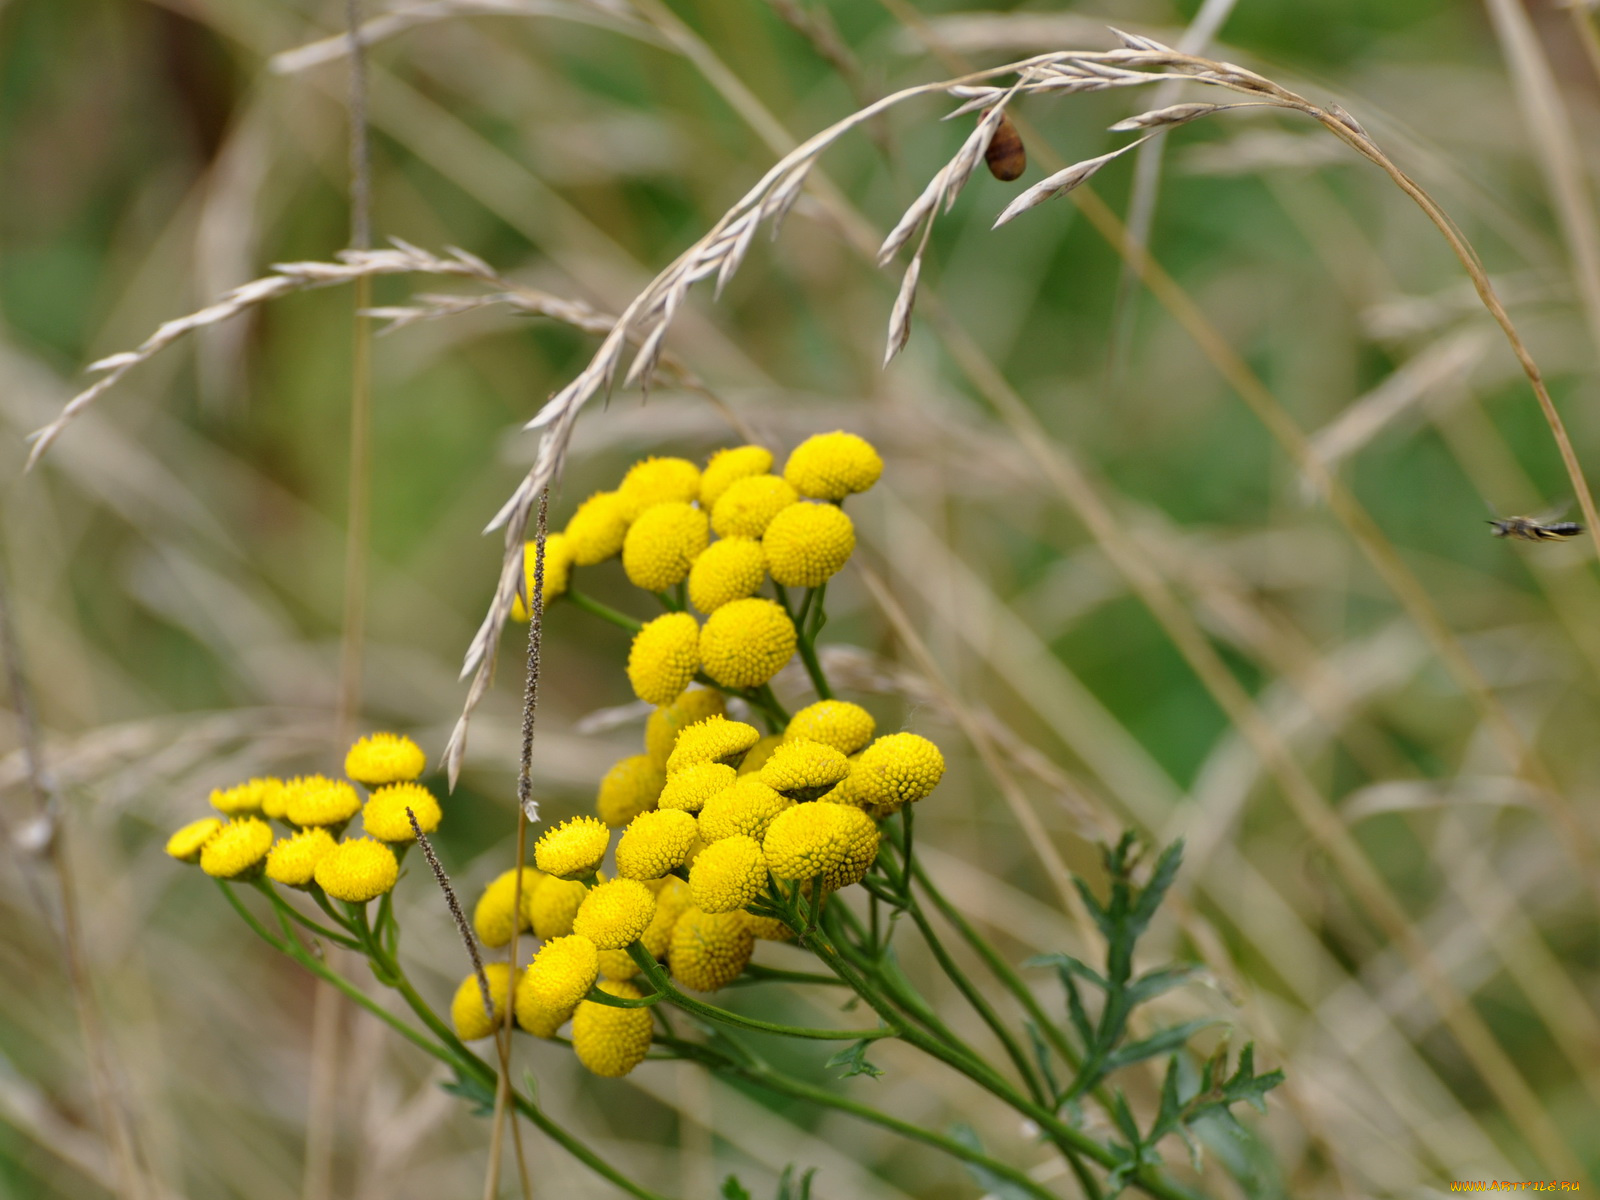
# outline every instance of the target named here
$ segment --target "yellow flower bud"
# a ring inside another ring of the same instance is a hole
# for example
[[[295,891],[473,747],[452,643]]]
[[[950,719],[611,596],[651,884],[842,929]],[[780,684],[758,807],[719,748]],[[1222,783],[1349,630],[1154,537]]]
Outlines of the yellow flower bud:
[[[808,880],[820,874],[830,890],[859,881],[876,858],[880,833],[871,818],[858,808],[829,804],[802,804],[785,811],[772,821],[762,842],[769,870],[776,880]]]
[[[835,700],[823,700],[795,712],[783,736],[785,740],[807,739],[829,745],[846,755],[854,754],[869,743],[875,730],[875,722],[870,713],[856,704]]]
[[[480,942],[493,949],[508,945],[514,932],[531,927],[533,897],[548,881],[548,876],[534,868],[525,866],[522,870],[520,911],[516,905],[517,869],[507,870],[487,885],[474,908],[473,924]]]
[[[646,1057],[652,1041],[653,1023],[649,1008],[621,1008],[586,1000],[579,1004],[573,1017],[572,1042],[577,1058],[591,1072],[601,1077],[618,1078],[626,1075]],[[605,980],[598,985],[600,990],[620,998],[641,999],[644,993],[630,983]]]
[[[708,518],[704,512],[686,503],[672,502],[653,505],[642,512],[629,528],[622,553],[624,571],[635,586],[651,592],[663,592],[688,578],[693,561],[707,549],[709,542]]]
[[[792,806],[793,802],[753,777],[740,778],[730,787],[707,801],[699,816],[699,834],[708,843],[743,834],[760,841],[772,820],[780,813]]]
[[[322,827],[310,827],[274,843],[266,860],[265,873],[268,879],[286,886],[305,888],[313,882],[317,865],[321,859],[336,848],[337,843],[327,829]]]
[[[688,503],[698,499],[700,486],[700,471],[693,463],[681,458],[651,457],[635,463],[625,475],[618,489],[617,494],[630,521],[636,520],[646,509],[658,504],[672,502]]]
[[[638,939],[648,926],[655,913],[656,897],[643,883],[633,879],[619,878],[590,889],[576,915],[573,926],[575,934],[588,938],[598,949],[622,949]]]
[[[698,832],[695,818],[688,812],[674,808],[642,813],[629,824],[617,846],[616,863],[619,876],[639,880],[657,880],[682,863]]]
[[[664,771],[680,730],[711,716],[725,714],[725,703],[721,693],[713,689],[694,686],[685,691],[670,704],[656,708],[648,718],[645,729],[645,752],[654,764]]]
[[[645,755],[635,755],[623,759],[613,765],[602,779],[597,794],[596,809],[600,819],[613,828],[625,825],[641,813],[655,808],[665,781],[664,773]]]
[[[345,759],[345,773],[350,779],[370,787],[397,782],[408,782],[421,777],[426,765],[426,758],[419,746],[410,737],[380,732],[361,738],[352,745]]]
[[[673,930],[668,955],[669,968],[675,981],[690,990],[708,992],[717,990],[738,978],[748,964],[753,952],[755,939],[742,912],[708,914],[691,906],[678,920]]]
[[[699,635],[698,653],[707,675],[721,686],[736,688],[756,687],[769,681],[793,657],[797,644],[797,634],[790,617],[776,602],[763,598],[754,597],[733,601],[720,607],[709,616]]]
[[[218,878],[233,879],[252,875],[268,855],[273,839],[271,827],[264,821],[254,817],[243,817],[228,821],[205,840],[199,854],[199,863],[204,873]]]
[[[719,607],[734,600],[750,597],[758,591],[766,577],[766,557],[761,542],[746,537],[728,537],[711,544],[693,563],[688,578],[688,597],[696,609],[709,614]]]
[[[774,580],[785,586],[816,587],[826,582],[846,564],[855,547],[854,526],[849,516],[833,504],[805,502],[791,505],[775,517],[764,534],[761,545]]]
[[[799,497],[793,486],[776,476],[762,475],[735,480],[726,488],[711,510],[711,527],[723,539],[738,536],[760,539],[775,516],[785,508],[797,502]]]
[[[515,992],[515,1013],[518,1023],[537,1036],[550,1037],[571,1015],[573,1011],[594,984],[598,975],[598,954],[594,944],[582,936],[570,935],[547,941],[524,972]]]
[[[755,839],[741,834],[714,841],[697,857],[689,878],[691,897],[695,906],[705,913],[726,913],[745,908],[761,894],[767,883],[767,871],[761,846]]]
[[[361,797],[350,784],[342,780],[335,781],[319,775],[291,779],[284,787],[284,815],[290,823],[301,826],[323,825],[328,826],[342,825],[362,809]]]
[[[574,880],[593,874],[602,862],[609,845],[610,832],[606,825],[595,817],[577,816],[549,829],[537,840],[535,847],[535,861],[540,870],[559,879]]]
[[[601,492],[590,496],[576,511],[568,523],[564,534],[572,553],[573,564],[580,566],[593,566],[620,553],[631,518],[628,505],[614,492]]]
[[[177,860],[190,863],[198,862],[205,845],[223,826],[223,822],[217,818],[209,817],[187,823],[172,834],[165,845],[166,853]]]
[[[564,533],[550,533],[546,536],[542,604],[547,605],[568,590],[574,559],[573,543]],[[537,541],[527,541],[524,546],[524,588],[530,605],[535,592],[537,557]],[[530,619],[530,610],[520,594],[513,599],[512,615],[514,621],[525,622]]]
[[[769,473],[773,462],[773,454],[762,447],[752,444],[715,451],[702,473],[699,498],[702,507],[710,511],[726,490],[736,480]]]
[[[210,802],[213,808],[227,816],[261,815],[268,797],[283,788],[283,782],[275,778],[256,778],[227,789],[213,790],[210,795]]]
[[[535,936],[546,941],[572,934],[575,916],[589,890],[582,882],[562,880],[546,877],[527,904],[528,918]]]
[[[651,956],[661,961],[667,956],[672,934],[678,920],[691,905],[690,891],[686,882],[676,877],[667,877],[656,897],[656,912],[650,924],[640,938],[641,944]]]
[[[407,811],[413,812],[423,833],[428,834],[436,830],[442,818],[442,810],[436,798],[427,788],[415,783],[399,783],[380,788],[371,795],[363,809],[363,826],[366,833],[380,841],[397,843],[413,841],[415,836]]]
[[[704,762],[680,769],[669,776],[660,796],[659,807],[664,810],[678,810],[687,813],[698,813],[710,797],[729,787],[735,782],[736,774],[733,768],[717,762]]]
[[[343,841],[317,861],[314,878],[317,884],[332,898],[353,903],[365,903],[391,890],[398,879],[398,861],[393,851],[383,843],[365,837]]]
[[[670,705],[686,688],[700,666],[700,628],[693,616],[682,612],[668,612],[646,623],[633,638],[627,666],[627,673],[636,695],[650,704]]]
[[[752,726],[728,719],[720,715],[714,715],[681,730],[667,763],[667,773],[670,778],[686,768],[701,763],[714,762],[735,766],[759,739],[759,732]]]
[[[762,737],[746,755],[739,765],[737,774],[740,776],[756,774],[764,767],[776,749],[785,739],[783,734],[770,734]]]
[[[510,965],[505,963],[489,963],[484,965],[484,975],[493,1005],[493,1014],[485,1010],[481,986],[476,972],[470,973],[460,983],[451,1004],[452,1023],[458,1036],[464,1041],[472,1041],[490,1036],[504,1022],[506,1007],[510,997],[512,971]]]
[[[855,802],[870,805],[874,816],[887,815],[928,795],[940,781],[946,765],[937,746],[927,739],[911,733],[895,733],[878,738],[862,754],[850,773],[849,788]]]
[[[810,436],[792,452],[784,467],[784,477],[800,494],[813,499],[838,502],[849,494],[866,491],[877,481],[883,471],[883,462],[875,448],[857,435],[841,431]]]
[[[805,739],[786,740],[776,749],[757,775],[760,781],[777,791],[799,801],[812,800],[825,793],[851,773],[851,765],[845,755],[831,746]]]

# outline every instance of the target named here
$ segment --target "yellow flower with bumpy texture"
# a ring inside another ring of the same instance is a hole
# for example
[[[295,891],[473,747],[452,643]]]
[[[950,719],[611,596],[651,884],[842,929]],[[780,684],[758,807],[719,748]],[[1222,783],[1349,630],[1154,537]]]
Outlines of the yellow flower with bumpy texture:
[[[518,984],[515,995],[515,1013],[518,1023],[537,1036],[549,1037],[564,1023],[598,978],[598,955],[595,945],[583,936],[569,935],[547,941],[529,965]]]
[[[337,842],[324,827],[311,827],[275,842],[267,857],[265,871],[267,878],[282,885],[303,888],[313,882],[317,863],[336,848]]]
[[[738,536],[760,539],[773,519],[784,509],[798,501],[799,496],[794,487],[782,479],[771,475],[760,475],[736,480],[728,486],[711,510],[711,527],[722,539]]]
[[[398,879],[398,860],[388,845],[369,838],[357,838],[342,842],[318,861],[315,871],[315,881],[330,897],[353,903],[364,903],[390,891]]]
[[[691,814],[699,812],[710,797],[728,788],[735,782],[736,774],[733,768],[717,762],[705,762],[683,768],[670,775],[660,795],[659,806],[662,810],[676,810]]]
[[[622,759],[611,767],[602,779],[597,794],[596,809],[601,821],[613,828],[625,825],[641,813],[655,808],[665,782],[664,773],[645,755],[635,755]]]
[[[418,745],[409,737],[379,732],[357,740],[348,751],[345,762],[345,773],[351,779],[370,787],[391,783],[412,781],[420,777],[426,767],[426,757]]]
[[[740,777],[734,785],[708,800],[699,817],[699,834],[709,844],[732,836],[745,835],[760,840],[771,822],[777,815],[792,806],[793,802],[762,783],[756,777]]]
[[[646,1057],[652,1041],[653,1021],[649,1008],[622,1008],[586,1000],[579,1004],[573,1017],[572,1042],[577,1058],[591,1072],[601,1077],[618,1078],[626,1075]],[[641,999],[643,994],[637,987],[625,982],[606,980],[597,985],[600,990],[618,998]]]
[[[689,767],[702,763],[721,763],[735,767],[760,738],[758,730],[748,724],[730,720],[718,714],[681,729],[667,763],[668,778]]]
[[[707,913],[725,913],[744,908],[759,896],[767,881],[767,871],[761,845],[751,837],[740,835],[725,838],[712,843],[697,857],[689,878],[691,897],[696,907]]]
[[[846,756],[834,747],[806,739],[787,740],[776,749],[758,774],[760,781],[777,791],[797,800],[812,800],[825,793],[851,773],[851,765]]]
[[[546,941],[572,934],[575,916],[589,890],[582,882],[561,880],[546,877],[527,904],[527,912],[535,936]]]
[[[709,542],[708,518],[704,512],[686,503],[671,502],[654,505],[644,510],[632,524],[625,539],[622,556],[624,571],[634,585],[650,592],[662,592],[687,579],[693,562],[707,549]]]
[[[645,751],[653,763],[665,770],[679,732],[684,728],[714,715],[724,715],[725,703],[721,693],[713,689],[696,686],[688,689],[670,704],[656,708],[647,719],[645,730]]]
[[[639,880],[619,878],[590,889],[575,917],[573,928],[575,933],[589,939],[600,949],[622,949],[640,937],[655,914],[656,895]]]
[[[547,605],[568,590],[575,557],[571,540],[563,533],[551,533],[546,536],[543,585],[541,605]],[[537,541],[529,541],[524,544],[524,589],[528,601],[525,605],[522,593],[515,596],[512,609],[512,619],[521,622],[528,621],[536,586]]]
[[[825,885],[831,889],[859,881],[877,855],[880,834],[873,820],[858,808],[828,804],[801,804],[779,815],[768,828],[762,845],[772,877],[784,880],[807,880],[822,874]]]
[[[714,453],[702,473],[699,498],[702,507],[709,511],[732,483],[740,479],[767,474],[773,465],[773,455],[763,447],[752,445],[721,449]]]
[[[442,818],[442,810],[436,798],[427,788],[415,783],[399,783],[380,788],[371,795],[362,811],[364,832],[382,841],[395,843],[413,841],[415,836],[407,810],[414,813],[418,825],[424,834],[435,832]]]
[[[783,735],[785,740],[807,739],[831,746],[848,756],[860,750],[870,742],[875,731],[875,720],[864,708],[852,703],[835,700],[823,700],[801,709],[794,714]]]
[[[580,505],[568,523],[564,533],[571,550],[574,564],[580,566],[595,565],[621,552],[630,521],[629,506],[616,492],[602,492],[592,495]]]
[[[795,932],[780,919],[768,916],[760,916],[753,913],[745,912],[747,926],[755,938],[762,940],[789,942],[795,939]]]
[[[691,990],[703,992],[715,991],[737,979],[751,960],[755,939],[742,912],[709,914],[691,906],[679,918],[674,928],[668,954],[669,969],[675,981]]]
[[[362,809],[362,800],[354,788],[345,781],[328,779],[320,775],[291,780],[286,786],[285,816],[289,822],[302,826],[322,825],[326,826],[341,825]]]
[[[593,817],[578,815],[545,832],[535,844],[535,861],[539,869],[557,878],[568,880],[578,879],[593,874],[603,860],[609,845],[610,832],[605,824]]]
[[[875,448],[857,435],[841,431],[810,436],[792,451],[784,467],[784,477],[801,494],[810,498],[837,502],[850,494],[866,491],[879,479],[884,463]]]
[[[766,559],[762,544],[754,539],[743,537],[728,537],[711,544],[693,563],[688,578],[688,598],[696,609],[709,614],[726,603],[754,595],[760,588],[766,577]]]
[[[166,843],[165,850],[168,855],[180,861],[193,863],[198,861],[205,845],[223,826],[223,822],[217,818],[209,817],[187,823],[172,834]]]
[[[261,814],[269,795],[283,788],[282,780],[274,778],[255,778],[227,789],[214,789],[210,795],[210,803],[213,808],[229,817]]]
[[[473,924],[480,941],[492,948],[508,945],[515,931],[528,928],[532,923],[533,896],[550,880],[543,872],[524,866],[522,872],[520,912],[517,906],[517,869],[507,870],[487,885],[474,908]]]
[[[625,475],[616,492],[631,522],[647,509],[658,504],[673,502],[688,503],[698,499],[701,475],[698,467],[686,459],[670,457],[650,457],[635,463]]]
[[[758,774],[785,739],[783,734],[771,734],[762,737],[748,753],[740,764],[738,770],[739,776]]]
[[[489,1036],[503,1023],[511,989],[511,966],[505,963],[489,963],[484,965],[484,977],[488,985],[493,1007],[492,1014],[485,1010],[481,985],[476,972],[468,974],[458,987],[451,1004],[452,1023],[457,1034],[463,1041],[477,1040]]]
[[[690,812],[674,809],[641,813],[629,824],[618,844],[616,852],[617,871],[622,877],[640,880],[658,879],[683,863],[686,853],[697,835],[697,824]]]
[[[763,535],[762,546],[773,579],[784,586],[816,587],[826,582],[844,566],[855,548],[854,524],[844,511],[833,504],[805,502],[790,506],[775,517]]]
[[[273,839],[271,827],[264,821],[254,817],[243,817],[229,821],[207,839],[200,852],[199,863],[205,873],[218,878],[231,879],[254,873],[269,853]]]
[[[631,979],[639,973],[639,967],[625,949],[604,949],[598,951],[599,975],[606,980],[623,981]]]
[[[667,956],[673,931],[678,920],[691,905],[690,891],[686,882],[674,876],[664,880],[656,898],[656,912],[650,924],[640,938],[641,944],[652,957],[661,960]]]
[[[918,735],[901,732],[878,738],[860,756],[849,778],[850,789],[857,804],[870,805],[874,815],[884,816],[928,795],[940,781],[945,769],[942,754],[934,743]]]
[[[692,615],[681,612],[669,612],[646,623],[633,638],[626,671],[636,695],[647,703],[669,705],[681,695],[700,667],[700,627]]]
[[[717,683],[725,687],[740,688],[756,687],[769,681],[791,658],[797,646],[796,630],[788,614],[775,601],[754,597],[726,603],[710,615],[700,633],[698,651],[706,673]]]

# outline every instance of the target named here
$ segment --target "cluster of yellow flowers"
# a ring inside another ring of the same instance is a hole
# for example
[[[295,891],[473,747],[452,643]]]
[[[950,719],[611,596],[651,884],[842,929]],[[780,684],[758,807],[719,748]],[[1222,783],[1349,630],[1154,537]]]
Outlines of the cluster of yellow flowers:
[[[399,859],[394,848],[415,840],[408,808],[425,834],[436,830],[443,814],[437,800],[427,788],[415,782],[427,765],[423,752],[409,737],[377,732],[352,744],[345,761],[346,782],[316,775],[288,779],[258,778],[211,793],[210,803],[222,816],[202,818],[181,827],[165,844],[169,856],[198,865],[210,876],[231,880],[253,880],[262,876],[284,886],[305,889],[314,885],[334,899],[362,904],[391,890],[399,876]],[[360,813],[365,836],[339,839],[347,824]],[[289,832],[275,837],[270,821],[279,821]],[[370,789],[365,800],[353,783]]]

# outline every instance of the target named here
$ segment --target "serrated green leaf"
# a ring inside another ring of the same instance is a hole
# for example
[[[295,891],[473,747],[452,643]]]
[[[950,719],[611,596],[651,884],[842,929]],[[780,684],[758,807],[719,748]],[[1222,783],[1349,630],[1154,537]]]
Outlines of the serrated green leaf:
[[[1136,933],[1142,933],[1152,919],[1175,879],[1182,857],[1184,845],[1182,839],[1178,839],[1166,848],[1159,858],[1148,883],[1139,895],[1131,913],[1131,924]]]
[[[780,1176],[776,1200],[810,1200],[812,1182],[818,1168],[812,1167],[807,1169],[797,1182],[793,1179],[794,1164],[788,1164],[784,1168]]]
[[[1024,1023],[1037,1065],[1050,1095],[1054,1096],[1060,1094],[1060,1087],[1053,1070],[1050,1048],[1036,1023],[1029,1019],[1025,1019]]]
[[[1119,1090],[1113,1093],[1111,1108],[1111,1114],[1119,1129],[1128,1140],[1129,1145],[1136,1152],[1142,1144],[1142,1137],[1135,1118],[1123,1092]]]
[[[1110,986],[1106,978],[1089,966],[1073,956],[1057,952],[1052,952],[1033,956],[1023,962],[1024,967],[1053,967],[1060,971],[1066,971],[1104,990]]]
[[[720,1193],[724,1200],[752,1200],[751,1195],[735,1175],[730,1175],[725,1178]]]
[[[840,1078],[848,1078],[859,1075],[866,1075],[874,1078],[882,1076],[884,1072],[866,1059],[865,1055],[870,1042],[864,1039],[856,1042],[836,1053],[826,1061],[825,1066],[831,1068],[842,1066],[846,1068]]]
[[[473,1116],[482,1117],[492,1116],[495,1105],[494,1091],[475,1077],[467,1075],[457,1070],[452,1079],[444,1081],[439,1084],[442,1090],[463,1100],[468,1104],[468,1110]]]
[[[1216,1023],[1210,1020],[1195,1020],[1164,1028],[1146,1038],[1124,1045],[1107,1055],[1104,1062],[1104,1073],[1109,1073],[1149,1058],[1170,1053],[1182,1049],[1193,1034]]]
[[[1200,968],[1193,964],[1183,964],[1148,971],[1128,985],[1127,994],[1131,1005],[1142,1004],[1191,980]]]

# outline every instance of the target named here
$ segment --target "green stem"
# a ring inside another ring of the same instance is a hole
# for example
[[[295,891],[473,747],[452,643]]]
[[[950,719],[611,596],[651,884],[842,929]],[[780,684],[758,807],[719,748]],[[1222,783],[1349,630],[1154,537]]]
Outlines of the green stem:
[[[577,607],[632,633],[636,633],[643,627],[643,623],[594,599],[587,595],[569,587],[565,597]]]
[[[667,592],[654,593],[666,612],[678,612],[683,611],[683,603],[675,594]]]
[[[259,879],[253,882],[253,886],[270,900],[279,913],[286,916],[321,937],[345,948],[355,950],[361,949],[360,943],[347,935],[338,933],[305,916],[291,905],[265,880]]]
[[[766,982],[784,982],[839,987],[848,986],[835,976],[769,967],[753,963],[746,966],[744,975],[729,986],[744,986]]]

